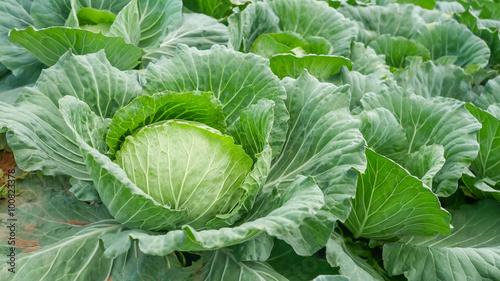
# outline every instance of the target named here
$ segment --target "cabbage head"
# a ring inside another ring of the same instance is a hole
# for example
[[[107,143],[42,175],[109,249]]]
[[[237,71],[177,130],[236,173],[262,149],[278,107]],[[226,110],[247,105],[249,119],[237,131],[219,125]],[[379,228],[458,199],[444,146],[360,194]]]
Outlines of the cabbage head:
[[[179,224],[188,224],[196,229],[204,227],[207,222],[220,214],[228,214],[235,206],[246,191],[240,187],[252,167],[252,160],[239,145],[234,144],[233,138],[225,135],[217,130],[198,122],[179,120],[167,120],[148,125],[143,127],[133,135],[127,137],[116,155],[116,161],[135,185],[147,194],[151,196],[154,201],[175,210],[187,210],[187,216]]]

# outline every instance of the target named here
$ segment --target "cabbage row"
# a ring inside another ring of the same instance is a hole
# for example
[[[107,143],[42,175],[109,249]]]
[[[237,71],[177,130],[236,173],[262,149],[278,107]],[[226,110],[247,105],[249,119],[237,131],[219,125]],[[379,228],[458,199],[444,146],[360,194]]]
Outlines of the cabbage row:
[[[500,4],[487,0],[468,1],[400,0],[361,1],[273,0],[258,1],[214,0],[0,0],[0,128],[17,162],[16,188],[4,185],[1,190],[1,280],[247,280],[336,281],[405,280],[500,280]]]

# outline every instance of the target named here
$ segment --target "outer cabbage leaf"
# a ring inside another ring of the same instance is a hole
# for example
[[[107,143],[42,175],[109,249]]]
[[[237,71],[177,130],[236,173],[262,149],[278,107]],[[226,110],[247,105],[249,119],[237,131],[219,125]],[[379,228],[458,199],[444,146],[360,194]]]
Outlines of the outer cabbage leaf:
[[[352,110],[361,105],[361,99],[363,95],[367,92],[373,92],[377,93],[387,88],[383,80],[379,79],[376,74],[372,74],[364,75],[357,71],[349,71],[347,67],[341,67],[340,72],[327,80],[335,85],[339,86],[348,84],[350,86],[351,98],[350,106],[351,110]]]
[[[279,54],[293,54],[295,48],[302,49],[299,51],[305,52],[309,51],[309,46],[308,42],[297,33],[286,31],[288,32],[276,33],[264,34],[258,37],[252,46],[251,52],[259,55],[269,59],[274,55]]]
[[[494,78],[489,80],[486,84],[484,90],[481,94],[474,102],[475,105],[483,109],[483,110],[488,109],[489,106],[498,103],[500,103],[500,76],[498,76]]]
[[[468,27],[474,34],[478,36],[486,42],[491,52],[491,55],[487,66],[497,68],[500,62],[500,38],[499,36],[500,22],[497,17],[496,20],[487,18],[485,19],[480,18],[480,15],[477,15],[477,10],[469,10],[464,12],[459,15],[457,20]],[[491,6],[487,9],[481,10],[481,13],[489,10],[493,10]]]
[[[270,257],[265,261],[270,265],[278,272],[287,278],[291,281],[295,281],[312,280],[319,275],[335,275],[339,273],[337,268],[333,267],[324,259],[313,256],[298,256],[289,245],[276,239]]]
[[[240,111],[240,118],[228,129],[228,133],[235,139],[235,142],[241,144],[246,153],[255,160],[258,155],[264,151],[268,145],[270,134],[272,130],[273,120],[273,115],[274,102],[264,99],[260,99],[257,104],[252,105]]]
[[[158,92],[167,90],[176,92],[197,91],[212,91],[222,104],[227,126],[231,126],[238,117],[238,112],[249,105],[254,104],[260,99],[264,98],[275,101],[273,133],[270,140],[274,155],[279,152],[284,141],[288,116],[284,103],[285,93],[279,79],[271,71],[269,67],[269,61],[256,55],[239,53],[222,46],[215,45],[210,50],[200,51],[179,43],[176,56],[169,60],[162,60],[148,66],[145,76],[147,82],[144,87],[148,93]]]
[[[32,6],[31,14],[34,20],[34,26],[37,28],[45,28],[55,26],[64,26],[72,10],[72,6],[78,5],[77,6],[101,10],[107,10],[114,14],[118,14],[131,0],[34,0]]]
[[[305,37],[312,36],[322,37],[329,41],[333,48],[333,55],[347,56],[349,53],[349,44],[356,38],[357,32],[355,25],[326,3],[321,1],[309,0],[266,0],[266,1],[280,20],[280,26],[283,31],[293,31]]]
[[[253,168],[244,181],[242,187],[246,192],[236,207],[227,215],[219,215],[207,224],[208,227],[215,228],[232,225],[242,214],[250,212],[252,210],[257,194],[261,191],[265,181],[269,173],[272,159],[272,153],[269,141],[273,123],[274,115],[274,102],[266,99],[260,99],[258,103],[250,106],[240,111],[240,117],[227,131],[235,140],[235,142],[241,144],[246,153],[254,160]]]
[[[100,234],[119,231],[122,227],[111,219],[104,206],[93,206],[77,200],[74,196],[67,194],[64,188],[68,186],[65,178],[42,177],[38,175],[32,174],[23,179],[17,181],[17,188],[23,195],[16,198],[16,210],[13,218],[17,219],[16,226],[16,243],[17,251],[15,272],[9,280],[38,280],[42,278],[55,279],[64,276],[73,279],[104,279],[108,277],[114,261],[103,256],[104,249],[98,237]],[[13,221],[2,220],[0,235],[7,237],[8,225]],[[2,265],[1,269],[7,272],[8,265],[5,258],[7,248],[2,248]],[[7,210],[7,202],[1,202],[1,206]]]
[[[474,173],[475,177],[474,179],[464,175],[463,181],[473,195],[482,199],[489,198],[495,198],[500,201],[500,169],[498,168],[500,165],[500,119],[468,103],[466,107],[477,120],[482,124],[482,128],[478,132],[477,136],[480,147],[478,156],[472,163],[469,169]]]
[[[264,262],[254,261],[240,261],[235,258],[232,252],[226,249],[221,249],[221,250],[210,252],[205,252],[200,261],[192,265],[182,277],[173,275],[172,278],[181,281],[197,280],[204,281],[232,281],[237,275],[239,280],[250,280],[273,281],[287,281],[289,280],[274,270],[271,266]]]
[[[343,237],[335,232],[333,232],[326,246],[326,258],[332,267],[340,267],[339,272],[347,276],[352,280],[362,280],[371,281],[376,280],[381,281],[386,280],[385,278],[364,260],[355,254],[347,245]]]
[[[110,35],[124,37],[127,42],[142,47],[151,46],[163,38],[165,34],[169,33],[176,28],[181,23],[182,13],[182,0],[161,0],[157,1],[147,0],[133,0],[117,15],[116,19],[111,26]]]
[[[300,229],[296,229],[292,236],[302,248],[293,248],[301,255],[310,255],[321,248],[327,241],[335,220],[345,220],[350,212],[350,205],[349,198],[353,197],[355,192],[356,175],[352,168],[363,170],[365,166],[364,147],[365,142],[359,130],[359,122],[352,117],[349,112],[349,94],[346,87],[337,87],[329,83],[321,83],[305,71],[298,79],[284,78],[284,82],[288,97],[286,103],[290,113],[290,129],[287,134],[287,140],[281,154],[273,160],[273,165],[266,183],[266,189],[277,185],[279,189],[287,189],[297,175],[313,176],[325,195],[325,205],[320,213],[308,220]]]
[[[444,157],[444,148],[440,145],[435,144],[427,146],[421,146],[418,151],[408,154],[403,163],[405,168],[413,175],[417,177],[428,187],[432,186],[432,182],[434,177],[439,171],[443,166],[446,161]]]
[[[349,94],[346,87],[337,87],[328,83],[321,83],[305,71],[298,79],[285,78],[284,82],[288,97],[286,103],[290,113],[290,129],[287,134],[287,140],[281,154],[273,162],[272,169],[265,186],[277,186],[281,189],[285,189],[294,179],[298,175],[304,175],[313,176],[318,184],[323,190],[325,194],[342,201],[341,198],[347,198],[354,195],[354,182],[346,179],[351,177],[348,172],[351,168],[364,169],[365,160],[363,155],[364,145],[364,140],[359,130],[359,122],[350,116],[348,108],[349,104]],[[349,213],[338,214],[339,218],[343,217]],[[342,159],[336,156],[342,154]],[[338,188],[341,184],[345,188]],[[334,194],[341,190],[341,194]]]
[[[379,55],[370,47],[366,47],[362,44],[354,41],[351,45],[351,52],[350,59],[353,64],[353,70],[358,72],[364,75],[369,75],[371,74],[375,76],[379,79],[384,79],[390,75],[389,67],[386,65],[384,55]]]
[[[361,237],[373,239],[384,239],[412,235],[431,235],[437,232],[447,235],[450,230],[449,222],[450,216],[440,205],[438,198],[429,188],[398,164],[368,149],[366,149],[368,164],[365,174],[359,174],[360,177],[356,191],[356,196],[353,200],[353,209],[345,224],[353,233],[356,238]]]
[[[66,95],[72,95],[85,102],[89,105],[93,112],[104,118],[111,118],[117,110],[131,102],[135,98],[140,95],[141,88],[137,80],[137,74],[135,71],[129,72],[124,72],[117,69],[110,64],[106,59],[104,51],[99,52],[82,56],[66,53],[59,61],[56,65],[44,71],[43,75],[39,78],[34,88],[43,93],[57,106],[59,99]]]
[[[199,13],[203,13],[218,19],[226,17],[230,14],[233,7],[232,1],[228,0],[183,0],[184,6],[190,10]]]
[[[25,171],[40,170],[47,175],[56,175],[65,174],[81,180],[90,180],[89,176],[75,139],[58,111],[58,100],[65,95],[72,95],[87,102],[93,111],[103,117],[111,117],[117,109],[126,104],[139,95],[141,89],[138,83],[134,72],[126,73],[112,67],[108,62],[103,52],[84,56],[64,55],[56,65],[44,71],[34,88],[24,88],[14,107],[4,103],[0,103],[4,115],[0,126],[9,128],[7,139],[15,154],[17,163]]]
[[[276,16],[267,3],[260,2],[250,3],[242,12],[238,8],[228,19],[229,44],[234,50],[245,52],[250,52],[255,40],[262,34],[275,33],[279,31],[278,23],[280,19]]]
[[[392,4],[385,6],[355,6],[347,5],[339,8],[339,12],[343,14],[346,17],[355,20],[358,24],[359,34],[357,40],[365,43],[369,43],[378,36],[385,34],[393,36],[402,36],[408,38],[417,33],[420,29],[425,28],[425,22],[416,12],[415,6],[411,5],[405,5]],[[370,34],[371,32],[376,34]]]
[[[385,55],[387,64],[393,67],[398,68],[404,68],[406,65],[406,58],[412,56],[419,56],[426,60],[430,59],[430,52],[422,44],[417,41],[398,36],[396,37],[392,37],[386,34],[379,37],[370,43],[369,46],[374,49],[376,53]]]
[[[463,67],[470,65],[478,65],[483,67],[487,65],[490,55],[490,51],[486,43],[480,38],[476,36],[468,29],[462,25],[450,20],[450,21],[428,25],[427,28],[421,29],[419,33],[413,38],[424,45],[431,53],[431,58],[435,60],[441,57],[448,56],[457,56],[456,65]]]
[[[450,235],[444,236],[440,234],[431,237],[411,236],[397,243],[389,243],[384,245],[383,252],[384,266],[391,275],[405,274],[409,281],[424,280],[446,280],[450,278],[457,280],[495,280],[500,278],[500,270],[497,265],[500,261],[500,219],[497,215],[500,211],[500,203],[493,201],[481,201],[474,205],[465,205],[456,211],[451,210],[453,229]]]
[[[464,101],[471,101],[475,99],[475,95],[472,91],[470,81],[472,77],[465,73],[463,69],[451,64],[436,64],[431,61],[423,62],[418,58],[411,58],[407,67],[403,70],[393,73],[397,80],[398,85],[407,90],[426,98],[440,96],[453,98]]]
[[[110,24],[109,28],[100,28],[106,35],[116,37],[122,37],[126,43],[136,45],[136,47],[139,43],[141,38],[141,28],[139,18],[139,13],[138,4],[137,0],[133,0],[116,16],[108,11],[114,18],[107,24]],[[67,22],[66,26],[71,27],[79,27],[80,24],[77,16],[74,24]],[[84,29],[90,28],[81,24]],[[84,8],[79,11],[77,15],[82,13],[81,12]],[[96,24],[96,26],[101,26],[103,25]],[[110,29],[106,30],[103,29]]]
[[[34,24],[30,15],[31,9],[31,1],[13,0],[2,1],[0,8],[0,61],[5,69],[12,71],[13,75],[18,78],[16,82],[22,85],[28,84],[34,82],[40,73],[43,66],[30,52],[20,46],[9,41],[9,32],[14,28],[22,29]]]
[[[440,196],[448,196],[454,193],[458,185],[458,180],[477,155],[479,148],[475,135],[481,126],[478,122],[464,107],[464,103],[453,99],[439,97],[428,99],[406,92],[398,87],[393,87],[378,94],[367,93],[361,100],[365,109],[385,108],[391,112],[405,131],[408,142],[408,154],[418,151],[422,146],[436,144],[443,146],[446,162],[433,179],[432,190]]]
[[[325,79],[339,72],[341,67],[345,66],[350,69],[352,66],[350,60],[344,57],[331,55],[320,55],[310,54],[303,56],[296,56],[292,54],[278,54],[270,58],[270,65],[273,72],[281,79],[288,77],[297,78],[300,76],[304,69],[307,69],[311,75],[319,79]]]
[[[359,119],[362,123],[360,130],[366,141],[366,145],[378,153],[396,161],[400,161],[404,160],[408,149],[408,141],[404,130],[391,112],[384,108],[377,108],[373,110],[365,110],[355,117]]]
[[[78,55],[83,55],[93,53],[103,49],[110,63],[115,67],[122,70],[131,69],[137,65],[142,53],[140,49],[130,44],[125,43],[124,38],[112,37],[107,37],[100,33],[96,33],[86,30],[61,27],[54,27],[40,30],[36,30],[31,27],[21,30],[13,30],[11,33],[11,41],[19,44],[28,50],[39,60],[46,65],[49,66],[56,64],[60,57],[71,49],[72,52]]]
[[[143,57],[143,61],[145,60],[155,62],[162,56],[169,58],[173,57],[176,53],[177,44],[185,44],[192,47],[195,47],[199,50],[205,50],[209,49],[214,45],[227,45],[228,41],[228,28],[211,17],[201,14],[196,14],[184,14],[182,18],[182,24],[177,28],[169,29],[168,33],[161,41],[159,45],[154,45],[145,49],[146,53]]]

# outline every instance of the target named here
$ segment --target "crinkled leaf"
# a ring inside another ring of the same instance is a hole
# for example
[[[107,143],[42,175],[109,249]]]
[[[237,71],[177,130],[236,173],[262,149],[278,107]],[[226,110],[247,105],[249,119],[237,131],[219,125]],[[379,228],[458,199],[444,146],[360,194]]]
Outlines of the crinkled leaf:
[[[408,147],[408,141],[404,130],[391,112],[384,108],[377,108],[373,110],[365,110],[355,117],[362,121],[362,124],[360,130],[366,141],[367,146],[371,148],[378,153],[387,157],[393,160],[398,161],[405,159],[406,154]]]
[[[444,56],[457,56],[456,65],[463,67],[470,65],[486,66],[490,56],[490,51],[485,42],[475,35],[466,27],[454,21],[447,21],[447,22],[432,24],[427,26],[427,28],[421,29],[419,34],[415,35],[414,39],[426,47],[431,53],[431,58],[434,60]]]
[[[88,181],[80,181],[73,179],[70,182],[72,183],[72,187],[68,190],[72,193],[80,200],[83,201],[90,201],[99,202],[100,200],[98,193],[94,186],[92,182]]]
[[[279,79],[270,70],[268,60],[252,54],[244,54],[234,51],[222,46],[214,45],[210,50],[200,51],[179,43],[176,56],[169,60],[161,60],[154,64],[149,65],[146,74],[147,83],[144,87],[150,93],[168,90],[176,92],[197,91],[211,91],[221,101],[226,118],[226,123],[229,127],[236,121],[240,110],[264,98],[275,101],[276,106],[274,110],[275,115],[273,129],[270,140],[274,155],[279,152],[284,141],[287,124],[288,115],[284,105],[285,93]]]
[[[24,89],[14,106],[2,103],[3,120],[0,126],[9,128],[8,137],[9,143],[15,153],[17,162],[22,169],[27,171],[41,170],[48,175],[56,175],[65,174],[81,180],[90,180],[88,172],[84,165],[81,153],[70,130],[64,122],[57,108],[59,99],[65,95],[72,95],[87,102],[98,115],[105,117],[111,117],[116,110],[128,102],[139,94],[140,88],[134,73],[124,73],[111,66],[107,61],[103,52],[82,56],[76,56],[67,54],[61,58],[58,64],[48,69],[42,74],[35,87]]]
[[[472,77],[465,73],[463,69],[451,64],[436,64],[431,61],[423,62],[418,58],[413,58],[409,61],[409,65],[403,70],[394,73],[397,80],[398,85],[407,90],[426,98],[440,96],[453,98],[464,101],[472,101],[476,95],[472,92],[472,88],[469,82]]]
[[[260,99],[258,103],[250,106],[240,111],[240,118],[228,129],[228,133],[234,138],[237,143],[241,144],[246,153],[255,160],[256,155],[262,152],[268,143],[273,124],[273,120],[274,114],[273,115],[274,102],[266,99]]]
[[[354,236],[375,239],[388,239],[396,237],[411,235],[431,235],[437,232],[444,234],[448,234],[450,230],[449,222],[450,216],[440,205],[438,198],[429,188],[398,164],[368,149],[366,151],[368,165],[365,174],[360,173],[355,199],[353,199],[353,209],[345,225],[353,232]]]
[[[350,86],[351,98],[350,106],[351,110],[361,105],[361,99],[363,95],[367,92],[373,92],[377,93],[387,88],[383,80],[378,79],[377,75],[373,74],[364,75],[357,71],[349,71],[347,67],[341,67],[340,72],[327,80],[335,85],[339,86],[348,84]]]
[[[495,280],[500,278],[500,270],[497,265],[500,261],[500,218],[498,214],[500,210],[500,203],[493,201],[482,201],[474,205],[464,205],[459,211],[450,210],[454,229],[450,235],[444,236],[440,234],[430,237],[415,236],[406,238],[398,243],[389,243],[384,245],[383,252],[384,266],[391,275],[405,274],[409,281],[424,280],[446,280],[452,278],[456,280]]]
[[[493,104],[488,107],[487,112],[494,116],[498,119],[500,119],[500,103],[495,103],[497,104]]]
[[[377,271],[364,260],[355,254],[347,245],[343,237],[335,232],[333,232],[326,246],[326,258],[332,267],[340,267],[339,272],[347,276],[352,280],[361,280],[372,281],[376,280],[381,281],[385,280]]]
[[[45,28],[53,26],[64,26],[66,21],[72,10],[72,0],[34,0],[32,5],[31,14],[34,20],[34,26],[37,28]],[[90,8],[100,10],[106,10],[116,15],[131,1],[129,0],[76,0],[75,4],[81,7]]]
[[[111,217],[103,205],[92,205],[79,201],[72,195],[67,193],[67,188],[69,188],[68,179],[64,177],[57,177],[43,176],[33,173],[28,175],[23,179],[16,179],[16,187],[21,195],[16,198],[16,207],[13,218],[18,219],[18,225],[17,232],[19,240],[17,245],[18,249],[18,255],[22,250],[27,252],[38,250],[40,246],[44,246],[59,242],[61,239],[69,236],[88,224],[102,220],[111,219]],[[7,234],[3,232],[9,230],[3,225],[9,222],[2,220],[2,228],[0,233]],[[7,210],[8,201],[1,201],[0,206]],[[21,239],[27,240],[27,243],[23,243]]]
[[[258,260],[259,261],[267,261],[270,256],[274,246],[274,238],[266,233],[262,233],[253,239],[237,245],[233,246],[234,255],[236,259],[244,261]],[[294,249],[290,248],[292,251]]]
[[[305,38],[308,44],[308,46],[306,46],[306,50],[310,53],[315,54],[325,55],[329,55],[333,53],[333,48],[330,42],[324,38],[319,36],[310,36]]]
[[[498,76],[493,79],[492,79],[487,82],[483,92],[481,94],[474,102],[474,104],[483,109],[488,109],[489,106],[494,104],[496,103],[500,103],[500,76]]]
[[[169,33],[178,27],[182,20],[182,0],[164,0],[154,1],[146,0],[144,1],[131,1],[118,15],[111,28],[109,35],[124,37],[126,42],[142,47],[150,46],[158,42],[165,34]]]
[[[350,59],[353,65],[353,70],[358,72],[364,75],[374,74],[378,79],[382,79],[390,75],[389,67],[385,63],[385,59],[383,55],[378,55],[372,48],[363,46],[363,44],[357,42],[353,42],[351,46],[351,52]]]
[[[500,201],[500,186],[499,182],[496,182],[488,178],[483,179],[478,177],[477,178],[469,175],[464,174],[462,177],[463,184],[461,187],[463,191],[467,196],[472,197],[478,199],[485,199],[492,198]]]
[[[412,56],[420,56],[424,60],[430,59],[430,52],[421,44],[417,41],[398,36],[393,37],[386,34],[379,37],[370,43],[369,46],[374,49],[377,54],[381,54],[385,55],[387,64],[393,67],[398,68],[404,68],[406,65],[406,58]]]
[[[173,57],[176,53],[177,44],[185,44],[191,47],[195,47],[199,50],[205,50],[209,49],[214,45],[227,45],[228,41],[228,31],[227,27],[211,17],[201,14],[196,14],[184,14],[182,18],[182,22],[178,28],[169,30],[168,34],[164,37],[158,46],[154,45],[145,49],[146,53],[143,57],[143,60],[155,62],[162,56],[169,58]]]
[[[237,275],[239,280],[250,280],[273,281],[286,281],[289,280],[277,272],[265,262],[253,261],[237,261],[232,253],[226,249],[222,249],[214,252],[206,252],[202,258],[201,262],[198,262],[191,266],[192,272],[187,276],[182,279],[175,279],[182,281],[194,280],[211,281],[232,281]]]
[[[386,6],[357,6],[347,5],[339,8],[339,12],[349,18],[357,21],[360,30],[359,32],[358,41],[363,41],[364,43],[368,43],[373,39],[366,36],[366,31],[372,31],[379,36],[385,34],[396,36],[410,37],[421,29],[425,27],[425,22],[415,11],[415,6],[411,5],[405,5],[391,4]],[[377,38],[376,34],[373,38]]]
[[[365,109],[385,108],[391,112],[405,131],[409,143],[407,153],[409,154],[418,150],[424,145],[438,144],[444,146],[444,155],[446,162],[433,179],[432,190],[441,196],[448,196],[455,192],[458,184],[458,180],[477,155],[479,147],[475,135],[480,127],[479,123],[464,107],[464,103],[453,99],[438,97],[426,99],[403,90],[398,87],[393,87],[378,94],[367,93],[363,98],[362,102]]]
[[[137,0],[132,0],[116,17],[109,28],[109,32],[104,33],[108,36],[118,37],[122,37],[126,43],[135,45],[139,45],[141,34],[141,29],[139,15],[139,9]]]
[[[36,251],[28,253],[18,257],[16,261],[18,267],[11,280],[31,280],[41,278],[47,278],[51,280],[66,276],[66,278],[87,280],[106,279],[109,275],[114,260],[106,258],[103,254],[104,249],[101,245],[98,236],[106,233],[115,232],[124,227],[111,220],[104,220],[81,228],[79,231],[70,236],[62,238],[57,242],[43,247]],[[3,270],[7,271],[7,265],[4,261],[4,266]]]
[[[500,192],[499,187],[494,187],[500,183],[500,120],[491,114],[476,107],[468,103],[466,107],[482,125],[482,126],[477,135],[479,146],[480,144],[478,157],[471,163],[470,169],[474,174],[476,178],[465,181],[466,185],[471,189],[473,194],[483,199],[489,197],[500,198]],[[473,190],[477,187],[477,191]]]
[[[111,273],[110,279],[113,280],[132,281],[139,280],[152,280],[165,281],[169,280],[171,274],[168,269],[175,270],[182,266],[174,253],[163,257],[148,255],[144,254],[138,250],[137,243],[134,242],[129,251],[125,254],[115,259]]]
[[[446,160],[444,157],[444,150],[443,146],[434,144],[426,147],[426,145],[420,147],[418,151],[413,152],[407,155],[404,160],[404,167],[409,171],[411,175],[415,176],[421,180],[425,184],[429,187],[433,186],[432,185],[432,181],[437,172],[441,169],[444,164]]]
[[[155,43],[164,36],[166,29],[169,34],[181,24],[183,15],[182,14],[182,0],[159,0],[155,1],[149,0],[145,1],[141,0],[138,4],[140,14],[139,18],[141,34],[139,45],[141,47],[149,46]]]
[[[113,116],[116,111],[128,103],[133,99],[140,95],[141,88],[137,80],[136,72],[122,72],[111,65],[106,59],[104,51],[100,51],[96,53],[82,56],[67,53],[59,59],[58,63],[49,69],[45,70],[37,82],[35,88],[49,98],[53,103],[57,105],[59,99],[66,95],[72,95],[85,102],[89,105],[93,112],[104,118],[109,118]]]
[[[272,168],[267,180],[266,187],[278,186],[279,189],[287,189],[289,185],[297,175],[313,176],[325,195],[325,207],[313,217],[309,218],[301,227],[295,230],[293,236],[298,242],[294,248],[300,255],[309,255],[320,249],[326,242],[333,227],[333,222],[338,219],[345,220],[350,212],[349,198],[354,196],[355,190],[356,174],[350,168],[364,169],[365,162],[364,153],[364,140],[358,129],[360,122],[351,117],[349,110],[349,94],[346,87],[337,87],[329,83],[321,83],[305,71],[297,80],[289,78],[283,79],[288,96],[286,103],[290,113],[290,129],[287,135],[287,140],[281,154],[274,159]]]
[[[0,61],[4,67],[12,71],[13,75],[18,78],[20,83],[27,84],[34,82],[39,75],[43,65],[26,49],[14,43],[10,42],[9,37],[9,33],[13,28],[22,29],[33,25],[33,20],[30,14],[31,10],[31,1],[9,0],[5,0],[0,7]]]
[[[358,129],[360,122],[351,117],[348,110],[349,102],[349,94],[346,87],[337,87],[328,83],[321,83],[305,71],[297,80],[288,78],[284,79],[284,82],[288,97],[286,103],[290,113],[290,129],[287,134],[287,140],[281,154],[273,161],[273,165],[266,184],[269,187],[278,185],[280,189],[285,189],[294,179],[296,175],[306,175],[313,176],[326,195],[328,203],[339,208],[335,214],[339,219],[345,219],[349,211],[343,201],[354,195],[355,180],[348,172],[352,167],[363,170],[365,162],[363,153],[364,147],[364,140]]]
[[[266,0],[266,1],[280,20],[280,26],[283,31],[292,31],[301,35],[305,38],[311,36],[315,36],[322,37],[329,41],[333,48],[333,54],[343,56],[349,55],[349,44],[357,37],[357,31],[355,25],[326,3],[321,1],[309,0]]]
[[[190,227],[185,227],[184,231],[188,233],[188,238],[191,242],[185,246],[184,250],[216,249],[222,247],[241,243],[255,237],[263,231],[288,243],[293,247],[302,247],[293,236],[293,230],[298,228],[306,218],[313,216],[323,205],[323,194],[311,177],[305,177],[299,176],[289,187],[286,191],[279,195],[268,192],[261,194],[257,199],[253,208],[250,213],[246,214],[243,218],[245,222],[237,226],[215,230],[196,231]]]
[[[321,274],[328,275],[333,275],[338,274],[338,268],[332,268],[328,262],[324,259],[318,258],[315,256],[298,256],[291,247],[282,241],[276,240],[271,255],[267,261],[275,270],[287,278],[291,281],[316,280],[314,278]]]
[[[15,274],[11,274],[11,280],[38,280],[42,278],[56,279],[62,276],[73,279],[106,279],[109,274],[113,261],[103,256],[104,249],[100,244],[98,237],[102,233],[118,231],[122,226],[111,220],[103,206],[92,206],[78,200],[72,195],[66,193],[65,187],[67,187],[66,179],[62,178],[42,177],[38,175],[32,174],[22,180],[17,180],[18,188],[23,194],[16,199],[16,210],[13,218],[17,218],[16,227],[16,244],[17,250]],[[9,221],[2,220],[2,236],[7,235]],[[3,257],[2,268],[6,273],[9,266]],[[1,202],[2,207],[7,208],[6,202]],[[2,248],[2,257],[6,254]]]
[[[268,33],[275,33],[279,31],[278,23],[280,19],[276,16],[267,3],[260,2],[250,3],[242,12],[238,8],[228,19],[229,44],[235,51],[250,52],[255,40],[261,35]]]

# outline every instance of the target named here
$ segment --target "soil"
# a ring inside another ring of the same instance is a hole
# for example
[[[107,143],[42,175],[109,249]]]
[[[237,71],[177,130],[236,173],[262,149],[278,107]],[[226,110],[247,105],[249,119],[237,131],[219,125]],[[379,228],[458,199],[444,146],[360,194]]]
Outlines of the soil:
[[[90,223],[76,221],[74,220],[69,220],[63,221],[65,220],[59,220],[59,222],[65,222],[70,224],[82,226],[87,225]]]
[[[8,170],[13,168],[17,166],[17,165],[15,161],[14,154],[11,152],[4,151],[0,151],[0,168],[3,172],[4,177],[5,177],[9,174],[8,171]]]
[[[16,243],[18,243],[19,247],[23,249],[23,252],[21,253],[26,253],[35,251],[39,249],[40,248],[39,244],[35,241],[30,241],[23,239],[19,238],[15,239],[17,240]]]

